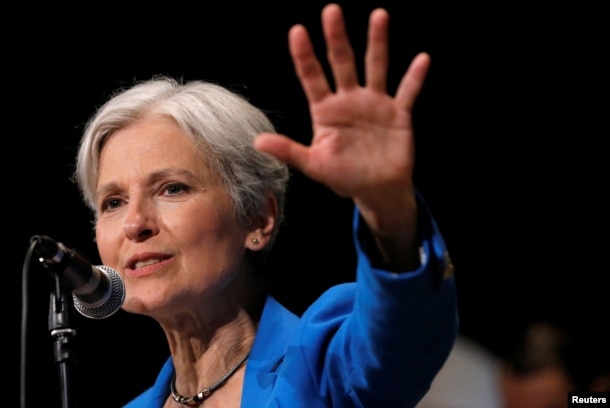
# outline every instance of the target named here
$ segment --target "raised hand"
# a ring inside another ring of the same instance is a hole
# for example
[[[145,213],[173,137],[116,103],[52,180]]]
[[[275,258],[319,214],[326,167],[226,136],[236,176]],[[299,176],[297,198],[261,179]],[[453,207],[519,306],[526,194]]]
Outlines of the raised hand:
[[[365,63],[365,86],[359,84],[353,50],[347,36],[342,11],[337,4],[329,4],[322,10],[322,24],[335,86],[333,91],[316,56],[306,29],[300,25],[293,26],[289,34],[289,44],[296,71],[308,100],[313,126],[313,137],[310,146],[305,146],[283,135],[261,134],[254,143],[256,148],[274,155],[313,179],[325,185],[340,196],[352,198],[375,236],[387,262],[405,265],[405,253],[413,255],[412,247],[416,226],[416,206],[412,180],[414,161],[414,145],[411,115],[415,100],[421,89],[430,63],[429,55],[422,53],[416,56],[401,81],[394,97],[387,94],[388,44],[389,15],[385,9],[376,9],[370,15]]]

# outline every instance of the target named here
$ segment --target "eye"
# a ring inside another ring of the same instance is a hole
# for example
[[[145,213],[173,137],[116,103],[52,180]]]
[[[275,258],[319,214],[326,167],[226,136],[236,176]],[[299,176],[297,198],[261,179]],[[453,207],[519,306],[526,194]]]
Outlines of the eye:
[[[164,193],[168,195],[178,195],[189,191],[189,187],[184,184],[180,183],[174,183],[167,185],[164,190]]]
[[[101,206],[101,210],[104,211],[109,211],[118,208],[122,206],[124,202],[123,200],[117,197],[110,197],[102,202]]]

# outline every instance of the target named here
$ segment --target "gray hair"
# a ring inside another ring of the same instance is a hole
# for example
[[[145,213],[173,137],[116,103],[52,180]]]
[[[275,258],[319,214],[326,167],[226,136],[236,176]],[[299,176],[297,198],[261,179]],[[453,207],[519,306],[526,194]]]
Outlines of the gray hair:
[[[284,215],[285,197],[289,173],[286,164],[253,148],[253,141],[256,135],[262,132],[275,132],[274,126],[265,114],[240,95],[221,86],[208,82],[200,81],[180,82],[174,78],[159,76],[119,91],[102,106],[86,125],[79,149],[74,177],[86,204],[96,215],[96,189],[101,151],[106,141],[112,134],[149,115],[160,115],[172,118],[193,141],[196,147],[208,161],[212,170],[218,174],[234,204],[236,218],[244,227],[250,227],[260,214],[270,195],[274,196],[279,207],[272,242],[275,238]]]

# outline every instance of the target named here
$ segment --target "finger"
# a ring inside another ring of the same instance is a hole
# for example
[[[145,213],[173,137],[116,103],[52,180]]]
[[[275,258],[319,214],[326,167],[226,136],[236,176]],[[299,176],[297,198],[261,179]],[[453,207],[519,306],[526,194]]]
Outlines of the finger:
[[[414,58],[399,85],[395,98],[397,103],[405,109],[411,111],[413,108],[415,101],[423,86],[425,78],[429,69],[430,63],[430,56],[426,53],[420,53]]]
[[[289,47],[296,73],[300,81],[306,96],[310,103],[316,102],[326,96],[330,91],[329,85],[321,65],[316,56],[308,34],[305,28],[301,25],[294,25],[289,32]]]
[[[322,23],[327,49],[327,56],[335,81],[336,89],[348,89],[358,86],[358,80],[356,68],[354,60],[354,53],[348,38],[341,8],[336,4],[332,4],[325,7],[322,12]]]
[[[284,135],[269,133],[262,133],[255,138],[254,143],[254,148],[261,152],[268,153],[291,166],[303,171],[306,163],[309,151],[308,147]]]
[[[387,90],[387,70],[389,58],[388,53],[388,34],[389,16],[386,10],[382,9],[377,9],[372,12],[369,20],[369,26],[367,48],[365,59],[366,85],[376,91],[385,93]]]

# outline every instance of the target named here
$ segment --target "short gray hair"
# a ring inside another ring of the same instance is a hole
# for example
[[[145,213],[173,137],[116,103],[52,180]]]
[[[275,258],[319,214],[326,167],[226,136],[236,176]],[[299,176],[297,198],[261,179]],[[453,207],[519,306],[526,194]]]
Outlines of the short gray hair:
[[[199,81],[181,82],[171,77],[159,76],[143,82],[136,83],[133,87],[117,91],[97,112],[86,125],[79,149],[74,177],[86,204],[96,215],[96,189],[101,151],[108,138],[114,133],[151,114],[171,117],[193,141],[198,150],[205,156],[212,170],[218,174],[233,201],[237,220],[245,227],[250,227],[266,204],[270,194],[274,196],[279,207],[272,242],[275,238],[284,215],[286,188],[290,172],[286,164],[253,148],[253,139],[261,132],[275,132],[274,126],[266,115],[239,94],[214,83]]]

